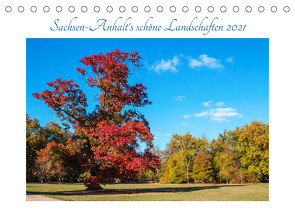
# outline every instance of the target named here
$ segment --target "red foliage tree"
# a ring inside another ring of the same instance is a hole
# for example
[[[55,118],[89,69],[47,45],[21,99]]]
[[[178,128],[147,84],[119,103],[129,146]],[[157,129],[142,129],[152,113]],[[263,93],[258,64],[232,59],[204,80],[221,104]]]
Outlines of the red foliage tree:
[[[66,121],[71,124],[75,132],[73,138],[69,139],[66,146],[68,153],[72,153],[79,154],[79,161],[84,171],[91,175],[83,182],[90,190],[101,189],[100,183],[106,183],[112,178],[118,178],[123,179],[135,177],[143,169],[150,169],[154,170],[159,167],[160,162],[158,157],[151,152],[153,145],[153,136],[150,130],[148,123],[142,114],[140,114],[137,108],[150,104],[146,91],[146,87],[140,83],[133,86],[128,83],[128,77],[132,72],[140,67],[140,57],[137,52],[129,53],[120,51],[116,49],[116,51],[109,53],[89,56],[80,60],[86,67],[77,69],[85,83],[92,88],[97,88],[100,94],[95,94],[96,107],[93,112],[88,113],[86,109],[88,105],[86,97],[78,85],[71,80],[70,81],[58,79],[53,82],[47,83],[51,90],[44,90],[41,94],[35,93],[33,94],[36,99],[40,99],[51,108],[62,121]],[[139,142],[146,143],[146,148],[144,152],[138,152]]]

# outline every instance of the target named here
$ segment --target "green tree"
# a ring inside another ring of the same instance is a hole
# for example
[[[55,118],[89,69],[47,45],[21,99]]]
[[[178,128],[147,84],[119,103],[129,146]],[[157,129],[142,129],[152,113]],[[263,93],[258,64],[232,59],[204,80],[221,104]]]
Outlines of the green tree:
[[[154,182],[158,182],[159,180],[159,168],[156,168],[156,170],[148,170],[148,179],[150,179]],[[153,149],[152,147],[152,153],[154,153],[161,161],[162,156],[162,152],[158,145],[155,145]]]
[[[47,141],[46,139],[44,130],[37,119],[31,119],[29,115],[27,113],[26,116],[26,177],[27,181],[36,181],[37,177],[34,174],[35,167],[35,163],[37,156],[37,152],[41,149],[45,148]]]
[[[188,133],[182,135],[174,134],[171,139],[164,154],[164,159],[162,167],[163,169],[161,175],[161,182],[172,182],[179,183],[185,180],[188,184],[190,182],[194,159],[199,151],[206,151],[209,149],[209,145],[208,141],[205,137],[197,138]]]
[[[32,120],[28,114],[26,114],[26,175],[27,181],[35,181],[40,180],[40,171],[43,171],[42,174],[46,174],[50,164],[46,161],[38,159],[38,152],[46,147],[48,143],[52,142],[65,144],[65,142],[73,135],[70,131],[68,126],[63,124],[62,126],[57,123],[52,121],[48,123],[43,127],[41,126],[39,121],[35,118]],[[56,164],[55,170],[57,168],[58,160],[53,163]],[[60,178],[57,174],[55,175]],[[62,166],[60,165],[59,169]]]
[[[219,134],[219,136],[217,140],[211,143],[213,148],[212,150],[214,155],[213,163],[215,168],[216,175],[221,183],[224,179],[227,184],[231,180],[234,174],[237,170],[239,165],[238,163],[239,161],[239,157],[238,152],[235,146],[235,139],[233,134],[232,136],[232,132],[227,132],[226,130],[222,133],[224,134]]]
[[[213,162],[215,178],[219,179],[219,181],[225,180],[228,184],[229,181],[239,183],[243,183],[244,179],[248,182],[268,182],[269,178],[269,125],[258,121],[254,121],[249,125],[247,124],[239,128],[239,127],[232,131],[224,131],[223,134],[220,134],[217,140],[211,140],[211,151],[214,157]]]
[[[186,177],[184,175],[183,168],[184,170],[183,162],[180,161],[176,154],[171,154],[168,159],[164,161],[161,165],[160,178],[160,182],[163,183],[183,183],[186,181]]]
[[[253,177],[255,182],[268,182],[269,178],[269,125],[258,121],[254,121],[249,125],[247,124],[240,129],[240,135],[237,144],[239,148],[241,155],[241,166],[246,169],[246,176]]]
[[[66,141],[70,138],[72,134],[69,130],[68,125],[64,124],[62,126],[54,121],[50,121],[50,122],[46,124],[44,128],[45,134],[45,136],[48,141],[52,141],[57,143],[61,143],[65,144]]]

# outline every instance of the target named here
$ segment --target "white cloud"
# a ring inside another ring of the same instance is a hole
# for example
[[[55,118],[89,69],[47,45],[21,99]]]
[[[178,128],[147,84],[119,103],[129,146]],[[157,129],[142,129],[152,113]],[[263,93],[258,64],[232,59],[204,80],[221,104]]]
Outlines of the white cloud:
[[[193,116],[197,118],[202,117],[206,117],[210,114],[209,113],[208,111],[203,111],[200,113],[194,113]]]
[[[193,117],[190,115],[183,115],[182,117],[186,119]]]
[[[188,62],[189,67],[195,69],[193,68],[206,67],[212,69],[219,69],[223,68],[223,66],[219,60],[215,58],[209,56],[205,54],[198,56],[200,57],[194,58],[189,57],[191,56],[188,56],[181,54],[176,56],[175,56],[171,59],[162,59],[157,61],[153,64],[151,68],[156,72],[160,73],[161,72],[178,72],[178,68],[181,62],[183,62],[187,63]],[[224,60],[227,62],[233,62],[233,56]]]
[[[199,57],[205,66],[206,66],[213,69],[219,68],[223,67],[222,66],[218,60],[212,57],[208,57],[207,55],[200,55],[200,57]]]
[[[217,101],[216,106],[220,107],[225,105],[225,102],[218,102]]]
[[[166,134],[163,135],[167,137],[171,136],[171,134],[169,133]]]
[[[177,68],[176,68],[179,64],[180,63],[179,60],[178,56],[174,56],[172,59],[168,59],[166,60],[162,59],[162,60],[156,62],[152,67],[152,69],[159,73],[162,72],[168,72],[166,71],[174,72],[178,72]]]
[[[210,118],[212,121],[221,122],[229,122],[231,118],[240,117],[242,116],[234,109],[229,107],[225,108],[218,108],[210,110]]]
[[[208,55],[200,55],[198,59],[194,59],[194,58],[189,59],[189,66],[192,68],[200,67],[205,66],[211,69],[216,69],[221,68],[223,67],[219,60],[216,60],[218,59],[211,57],[206,56]]]
[[[191,59],[193,58],[189,59],[189,65],[191,68],[200,67],[204,64],[203,63],[195,59]]]
[[[226,62],[231,63],[235,62],[234,61],[234,58],[232,57],[230,57],[226,59],[225,58]]]
[[[182,101],[187,97],[185,96],[176,96],[176,100],[181,102]]]
[[[212,105],[212,101],[211,100],[206,102],[205,102],[202,104],[206,107],[211,107]]]
[[[231,119],[236,118],[240,118],[244,116],[236,111],[236,109],[229,107],[224,108],[220,108],[220,106],[224,106],[225,104],[225,102],[217,102],[216,105],[217,107],[206,110],[203,111],[199,113],[195,113],[191,115],[184,115],[181,117],[186,118],[190,118],[191,116],[197,118],[205,117],[209,117],[211,121],[216,122],[229,122],[230,120]],[[207,107],[211,107],[213,106],[213,102],[211,101],[207,101],[209,102],[204,102],[203,105]]]
[[[218,122],[220,120],[224,119],[222,120],[227,120],[227,118],[230,118],[239,116],[239,114],[234,110],[236,109],[230,108],[216,108],[213,112],[211,116],[211,119],[214,121],[216,121],[216,118]]]
[[[209,118],[211,119],[211,121],[222,123],[223,122],[229,122],[229,119],[225,118],[213,117]]]

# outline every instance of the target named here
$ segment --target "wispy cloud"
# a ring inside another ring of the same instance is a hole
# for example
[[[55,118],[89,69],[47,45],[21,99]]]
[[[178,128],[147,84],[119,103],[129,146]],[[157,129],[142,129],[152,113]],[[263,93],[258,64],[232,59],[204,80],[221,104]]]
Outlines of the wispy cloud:
[[[211,107],[213,102],[214,101],[209,100],[211,101],[204,102],[203,105],[206,107]]]
[[[214,110],[212,110],[210,114],[211,118],[212,121],[221,122],[229,122],[230,120],[230,118],[238,117],[242,117],[243,116],[236,112],[236,109],[234,109],[229,107],[227,108],[217,108]]]
[[[210,114],[209,113],[208,111],[203,111],[199,113],[194,113],[193,116],[197,118],[202,117],[206,117]]]
[[[200,55],[199,58],[195,59],[196,58],[190,58],[189,61],[189,65],[191,68],[195,68],[204,66],[209,68],[212,69],[218,69],[223,68],[223,66],[218,59],[211,57],[210,57],[207,55]]]
[[[189,60],[189,66],[192,68],[200,67],[204,64],[203,63],[195,59],[191,58]]]
[[[235,109],[228,107],[226,108],[216,108],[205,111],[203,111],[199,113],[194,113],[193,116],[198,118],[203,117],[210,117],[211,122],[212,121],[219,122],[229,122],[231,118],[240,117],[242,117],[242,115],[237,112],[236,109]]]
[[[232,57],[230,57],[224,60],[229,63],[233,63],[234,62],[234,58]]]
[[[193,116],[191,115],[183,115],[182,117],[186,119],[191,118]]]
[[[162,72],[168,72],[166,71],[174,72],[178,72],[177,66],[178,66],[180,62],[178,56],[175,56],[171,59],[163,60],[165,59],[163,59],[159,61],[155,62],[155,63],[152,67],[153,70],[159,73]]]
[[[216,106],[220,107],[225,105],[225,102],[218,102],[217,101]]]
[[[200,118],[204,117],[206,118],[210,118],[211,121],[216,122],[220,122],[218,123],[224,122],[228,122],[231,120],[230,119],[243,117],[242,116],[242,114],[238,113],[236,109],[230,107],[222,108],[219,106],[224,106],[225,104],[225,102],[221,102],[213,103],[213,101],[209,100],[211,101],[205,102],[202,104],[206,107],[213,107],[207,110],[204,110],[198,113],[196,113],[189,115],[183,115],[182,117],[186,119],[190,118],[191,117]]]
[[[181,102],[182,101],[187,97],[185,96],[176,96],[176,100]]]
[[[213,57],[209,57],[207,54],[200,55],[196,58],[189,56],[181,54],[175,56],[171,59],[162,59],[155,62],[151,67],[151,69],[158,73],[165,72],[174,72],[174,73],[179,71],[179,66],[183,65],[187,65],[191,68],[193,69],[197,68],[206,67],[210,69],[221,69],[224,67],[219,59]],[[229,63],[233,61],[233,57],[229,57],[231,58],[222,59]]]

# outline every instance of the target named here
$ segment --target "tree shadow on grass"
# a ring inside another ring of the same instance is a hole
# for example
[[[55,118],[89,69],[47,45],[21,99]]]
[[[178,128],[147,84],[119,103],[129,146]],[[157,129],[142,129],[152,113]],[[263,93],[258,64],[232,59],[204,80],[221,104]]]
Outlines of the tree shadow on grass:
[[[39,192],[29,191],[28,193],[36,194],[49,195],[67,196],[80,195],[125,195],[155,193],[173,193],[186,192],[190,192],[209,189],[217,189],[227,187],[237,187],[246,186],[244,185],[204,185],[206,186],[184,187],[164,187],[158,188],[160,187],[150,188],[126,189],[103,189],[95,191],[83,190],[64,191],[50,192]]]

